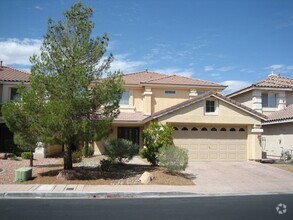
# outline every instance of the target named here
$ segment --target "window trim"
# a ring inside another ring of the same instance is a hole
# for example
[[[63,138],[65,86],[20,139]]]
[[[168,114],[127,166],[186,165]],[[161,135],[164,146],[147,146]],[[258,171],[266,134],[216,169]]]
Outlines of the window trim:
[[[204,102],[204,115],[218,115],[218,100],[216,99],[206,99]],[[212,112],[207,112],[207,102],[209,101],[213,101],[214,103],[214,111]]]
[[[278,100],[277,93],[269,92],[263,92],[265,93],[261,93],[261,98],[262,108],[269,109],[269,108],[273,108],[273,109],[278,107]],[[271,100],[270,97],[274,97],[274,104],[276,105],[272,106],[270,101]],[[264,96],[266,96],[266,97],[267,101],[266,99],[267,106],[264,106]]]
[[[121,98],[119,102],[119,105],[122,106],[129,106],[130,104],[130,91],[129,90],[125,90],[122,94]],[[126,103],[126,98],[124,101],[123,98],[124,93],[125,94],[128,93],[128,103]]]

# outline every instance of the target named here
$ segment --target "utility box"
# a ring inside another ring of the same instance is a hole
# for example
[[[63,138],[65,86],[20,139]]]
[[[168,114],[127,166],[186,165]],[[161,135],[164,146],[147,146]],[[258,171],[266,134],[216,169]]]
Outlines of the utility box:
[[[28,180],[32,178],[32,168],[22,167],[24,168],[20,168],[15,171],[15,181],[17,182],[24,181]]]

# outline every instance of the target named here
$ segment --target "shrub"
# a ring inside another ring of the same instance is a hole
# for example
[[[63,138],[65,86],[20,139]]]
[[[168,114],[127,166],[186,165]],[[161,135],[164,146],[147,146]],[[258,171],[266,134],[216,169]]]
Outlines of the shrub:
[[[167,170],[172,172],[175,171],[181,171],[186,169],[188,162],[188,153],[187,149],[180,148],[173,145],[169,146],[165,146],[160,149],[158,155],[159,165],[167,168]]]
[[[135,154],[136,155],[138,152],[138,147],[137,145],[132,143],[131,141],[123,139],[113,139],[106,141],[103,145],[105,149],[105,153],[114,163],[117,159],[119,163],[121,163],[125,160],[131,160]]]
[[[89,156],[93,156],[94,154],[94,146],[90,146],[89,149]]]
[[[72,162],[74,163],[78,163],[82,161],[82,153],[79,151],[74,151],[72,154]]]
[[[173,144],[172,135],[173,128],[168,124],[163,125],[158,123],[151,123],[149,128],[148,128],[143,131],[144,141],[144,145],[145,145],[140,151],[140,153],[141,157],[146,158],[151,164],[156,165],[158,164],[157,153],[158,153],[160,148],[164,146],[168,146]]]
[[[112,163],[112,161],[108,159],[102,159],[100,162],[101,170],[104,171],[108,171]]]
[[[31,155],[31,153],[29,152],[22,152],[21,154],[21,158],[24,159],[30,159]]]
[[[88,143],[85,142],[82,150],[84,158],[85,157],[89,157],[90,156],[89,151],[89,147]]]

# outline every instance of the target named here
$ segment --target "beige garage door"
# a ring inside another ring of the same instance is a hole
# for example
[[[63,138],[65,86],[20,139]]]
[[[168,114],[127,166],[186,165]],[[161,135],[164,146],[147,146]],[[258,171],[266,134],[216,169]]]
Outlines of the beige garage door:
[[[241,127],[237,127],[219,126],[216,127],[212,126],[183,126],[174,126],[173,139],[174,137],[174,144],[177,146],[188,149],[189,157],[189,161],[202,160],[247,160],[247,129],[245,126]]]

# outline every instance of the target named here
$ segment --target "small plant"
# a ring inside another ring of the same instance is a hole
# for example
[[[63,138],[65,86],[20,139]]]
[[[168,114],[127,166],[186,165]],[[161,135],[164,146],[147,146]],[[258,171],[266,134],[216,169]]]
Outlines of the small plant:
[[[24,159],[30,159],[31,157],[31,153],[29,152],[22,152],[21,154],[21,158]]]
[[[123,161],[125,160],[131,160],[135,154],[136,155],[138,152],[138,147],[137,145],[132,143],[131,141],[123,139],[112,139],[110,140],[109,140],[104,143],[105,153],[112,161],[113,162],[115,162],[117,159],[119,163],[125,162]]]
[[[101,171],[109,171],[109,169],[112,163],[112,161],[108,159],[102,159],[100,162]]]
[[[8,159],[10,159],[11,160],[16,161],[20,161],[22,160],[15,156]]]
[[[89,153],[89,146],[87,142],[85,142],[83,147],[83,151],[81,152],[83,152],[83,156],[85,157],[89,157],[90,156]]]
[[[151,123],[149,127],[143,131],[144,139],[144,147],[140,150],[140,154],[142,158],[146,158],[152,165],[156,165],[158,164],[157,153],[158,153],[160,148],[164,146],[168,146],[173,144],[172,135],[172,133],[173,129],[171,125],[167,124],[163,125],[164,124],[155,123]]]
[[[172,172],[177,171],[181,171],[185,170],[188,164],[188,153],[187,149],[180,148],[173,145],[169,146],[165,146],[160,149],[158,155],[159,165],[167,168],[168,171]]]
[[[82,153],[79,151],[74,151],[72,154],[72,162],[74,163],[78,163],[82,161]]]

